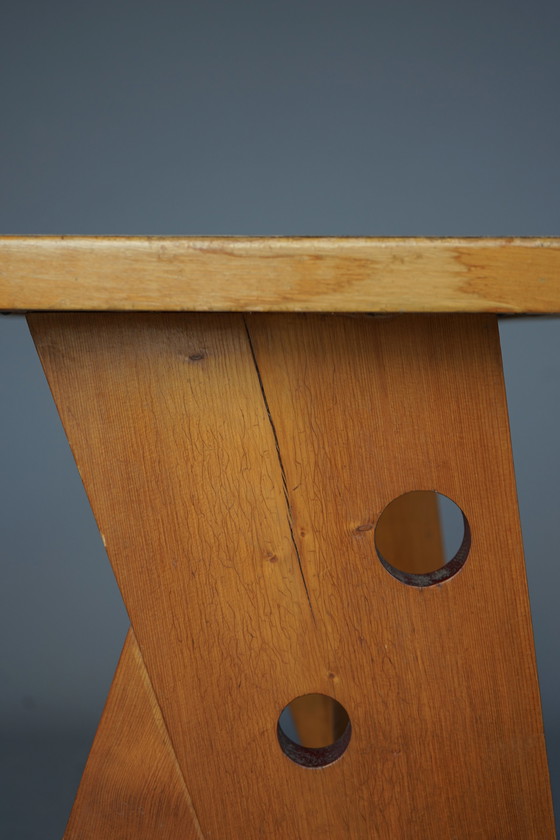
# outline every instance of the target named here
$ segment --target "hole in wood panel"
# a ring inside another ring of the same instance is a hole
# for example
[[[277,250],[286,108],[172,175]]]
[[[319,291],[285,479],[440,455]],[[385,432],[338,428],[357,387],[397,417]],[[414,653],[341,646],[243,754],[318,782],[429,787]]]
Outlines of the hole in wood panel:
[[[467,558],[471,541],[470,527],[464,514],[457,504],[445,495],[432,490],[406,492],[389,503],[382,513],[375,528],[375,544],[378,556],[384,567],[401,582],[415,586],[428,586],[448,580],[461,569]]]
[[[291,701],[283,710],[278,720],[277,733],[280,745],[286,756],[299,765],[311,768],[325,767],[340,758],[348,746],[351,735],[351,725],[349,717],[343,706],[331,696],[315,693],[300,696]]]

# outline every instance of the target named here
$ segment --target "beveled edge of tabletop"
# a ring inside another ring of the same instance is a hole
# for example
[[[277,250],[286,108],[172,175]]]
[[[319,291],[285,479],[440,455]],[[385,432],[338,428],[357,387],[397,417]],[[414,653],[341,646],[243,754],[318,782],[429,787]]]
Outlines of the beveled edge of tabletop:
[[[512,314],[560,313],[560,238],[469,238],[227,237],[1,236],[0,241],[0,310],[9,312],[78,310],[105,311],[231,311],[356,312],[488,312]]]

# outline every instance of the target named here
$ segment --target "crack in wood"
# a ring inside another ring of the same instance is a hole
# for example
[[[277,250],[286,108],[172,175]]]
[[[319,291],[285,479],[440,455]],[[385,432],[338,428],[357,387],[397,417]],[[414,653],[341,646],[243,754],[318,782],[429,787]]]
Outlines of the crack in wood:
[[[296,540],[293,522],[293,513],[289,495],[287,480],[277,432],[272,415],[266,394],[263,381],[250,331],[246,318],[243,318],[249,346],[257,376],[264,404],[273,435],[279,465],[282,478],[284,496],[286,503],[288,524],[290,531],[292,543],[295,551],[307,599],[314,623],[316,623],[316,620],[310,595],[303,569],[302,561]]]

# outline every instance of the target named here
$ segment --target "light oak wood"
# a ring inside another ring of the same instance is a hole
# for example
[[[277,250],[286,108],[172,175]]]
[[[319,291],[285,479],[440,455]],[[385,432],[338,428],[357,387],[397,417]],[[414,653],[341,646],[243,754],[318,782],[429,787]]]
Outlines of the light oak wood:
[[[554,832],[495,317],[415,316],[378,319],[340,316],[47,314],[30,316],[29,323],[114,568],[165,724],[204,837],[293,840],[305,837],[432,840],[439,837],[549,840]],[[375,558],[374,525],[389,501],[410,489],[436,489],[455,500],[470,518],[472,549],[463,570],[443,584],[420,589],[396,581]],[[350,714],[353,734],[348,749],[337,762],[319,771],[303,768],[282,755],[276,736],[277,715],[290,700],[310,691],[335,696]]]
[[[139,650],[133,632],[129,631],[105,709],[86,766],[63,840],[99,840],[103,838],[123,840],[202,840],[202,835]]]
[[[512,313],[560,312],[560,239],[448,239],[302,238],[26,237],[1,237],[0,242],[0,310],[148,310],[409,312],[450,311]]]
[[[554,837],[519,525],[496,318],[424,316],[381,319],[286,316],[248,316],[256,358],[280,445],[296,532],[311,599],[328,635],[333,673],[337,673],[337,697],[350,712],[357,739],[362,731],[371,763],[369,775],[358,762],[352,768],[355,789],[365,793],[375,777],[376,813],[388,820],[379,837],[476,837],[509,838]],[[374,562],[373,527],[388,502],[411,489],[435,489],[453,498],[468,515],[473,533],[472,552],[460,574],[443,584],[423,590],[401,585]]]

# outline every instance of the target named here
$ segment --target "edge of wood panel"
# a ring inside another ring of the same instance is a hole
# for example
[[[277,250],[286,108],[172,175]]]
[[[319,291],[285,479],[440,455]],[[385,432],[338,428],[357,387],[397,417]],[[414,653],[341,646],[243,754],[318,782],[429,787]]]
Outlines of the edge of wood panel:
[[[137,840],[150,840],[161,835],[170,840],[203,840],[203,835],[140,651],[133,630],[129,629],[101,720],[87,762],[64,835],[63,840],[89,840],[133,837]]]
[[[0,310],[12,312],[76,310],[195,311],[437,312],[560,313],[560,238],[408,238],[172,237],[0,236]]]

